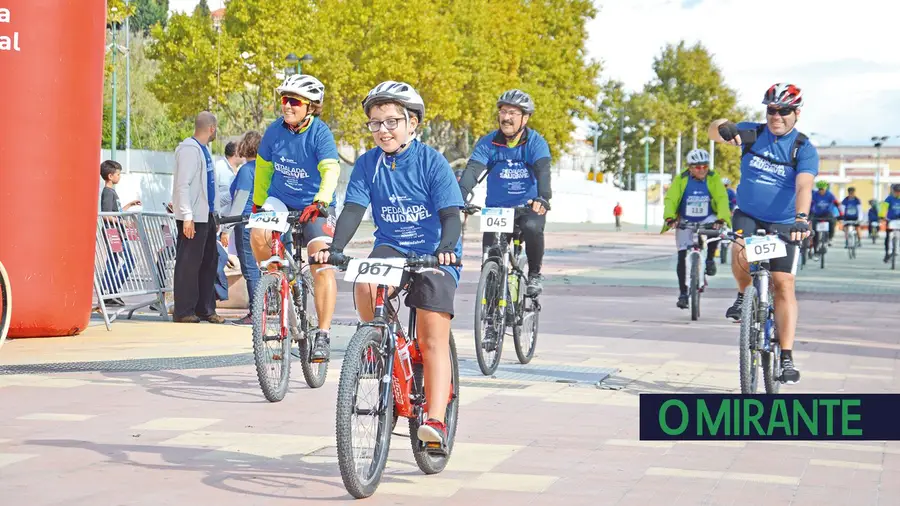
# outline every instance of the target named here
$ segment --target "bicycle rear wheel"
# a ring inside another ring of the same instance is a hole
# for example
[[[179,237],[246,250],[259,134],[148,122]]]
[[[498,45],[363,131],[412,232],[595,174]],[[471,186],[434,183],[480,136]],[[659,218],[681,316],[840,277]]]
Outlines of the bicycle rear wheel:
[[[691,254],[691,269],[690,288],[689,288],[691,299],[691,319],[694,321],[698,320],[700,315],[700,258],[699,254]]]
[[[499,364],[502,351],[506,324],[505,319],[505,307],[500,306],[501,283],[506,283],[501,277],[501,267],[494,261],[487,261],[482,268],[476,293],[475,316],[475,346],[477,362],[482,373],[489,376],[495,372]]]
[[[285,320],[283,312],[291,309],[292,302],[289,288],[282,272],[265,272],[262,276],[257,286],[252,313],[254,359],[260,385],[266,399],[273,403],[283,399],[288,390],[291,361],[291,339],[283,324]]]
[[[409,427],[411,446],[416,463],[422,472],[426,474],[435,474],[441,472],[447,465],[451,456],[458,424],[459,408],[459,370],[457,352],[454,339],[451,331],[449,340],[451,367],[451,398],[446,407],[444,422],[447,426],[446,455],[429,452],[417,437],[419,422],[416,418],[409,418]],[[414,375],[414,380],[416,384],[422,387],[420,391],[424,392],[424,372],[422,367],[416,367]]]
[[[756,289],[751,283],[745,291],[741,312],[740,334],[739,343],[740,385],[742,394],[752,394],[756,392],[758,384],[758,373],[760,362],[757,346],[758,334],[757,330],[758,326],[756,321],[758,314],[759,302]]]
[[[12,300],[11,295],[11,289],[9,276],[2,263],[0,263],[0,346],[1,348],[7,336],[9,330],[11,319]]]
[[[330,361],[315,363],[311,361],[313,344],[318,326],[314,302],[310,311],[307,295],[314,301],[314,288],[311,274],[307,268],[303,273],[301,279],[302,285],[298,286],[299,294],[299,300],[297,304],[300,309],[301,320],[299,324],[299,329],[302,336],[298,343],[301,368],[305,380],[310,388],[318,388],[322,386],[326,379]]]
[[[336,442],[338,461],[342,480],[347,491],[357,499],[371,496],[378,487],[386,464],[390,447],[394,399],[391,389],[392,381],[382,382],[382,378],[392,375],[382,349],[382,330],[371,327],[361,327],[355,332],[348,345],[341,370],[336,407]]]
[[[513,333],[515,349],[518,359],[521,364],[526,364],[530,362],[534,355],[538,338],[539,324],[539,318],[541,307],[537,297],[525,297],[522,303],[521,312],[522,324],[514,326]]]

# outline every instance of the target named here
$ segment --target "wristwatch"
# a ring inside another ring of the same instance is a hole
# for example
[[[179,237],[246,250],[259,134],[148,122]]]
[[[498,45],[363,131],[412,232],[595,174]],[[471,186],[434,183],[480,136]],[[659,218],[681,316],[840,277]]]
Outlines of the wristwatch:
[[[796,214],[796,216],[797,219],[807,220],[808,219],[808,215],[805,213],[800,213]]]

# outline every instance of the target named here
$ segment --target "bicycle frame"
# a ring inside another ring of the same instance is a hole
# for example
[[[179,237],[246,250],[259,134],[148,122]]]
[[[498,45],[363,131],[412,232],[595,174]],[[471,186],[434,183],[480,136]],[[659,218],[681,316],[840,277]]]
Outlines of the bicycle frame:
[[[415,333],[416,317],[416,308],[410,308],[409,321],[409,336],[407,337],[397,318],[398,314],[390,304],[387,285],[378,285],[376,290],[374,318],[371,322],[360,323],[360,326],[376,327],[381,331],[382,337],[381,349],[385,357],[385,374],[383,384],[391,377],[391,388],[380,391],[379,410],[383,410],[393,396],[395,412],[398,416],[409,418],[417,418],[420,424],[425,422],[424,416],[427,411],[427,404],[423,387],[414,382],[414,367],[424,365],[423,358]],[[452,400],[452,387],[448,403]],[[399,363],[400,367],[395,366]]]
[[[505,309],[507,302],[507,296],[509,292],[509,274],[514,271],[520,279],[526,275],[519,260],[523,251],[522,240],[522,232],[518,225],[514,224],[513,233],[506,233],[494,232],[495,242],[483,255],[482,265],[488,261],[494,261],[500,266],[502,279],[500,296],[498,300],[498,305]],[[517,300],[512,302],[516,304],[522,293],[522,286],[517,286]],[[509,243],[511,238],[513,245],[511,250]],[[517,212],[513,220],[519,217]]]

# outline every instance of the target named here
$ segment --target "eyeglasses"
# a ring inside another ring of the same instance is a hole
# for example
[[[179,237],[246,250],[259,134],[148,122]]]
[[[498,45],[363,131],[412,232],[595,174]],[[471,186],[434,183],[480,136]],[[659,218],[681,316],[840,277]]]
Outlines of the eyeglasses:
[[[371,132],[376,132],[380,130],[383,124],[388,131],[394,131],[398,126],[400,121],[406,119],[401,117],[402,118],[388,118],[382,121],[373,120],[366,123],[366,125]]]
[[[773,116],[777,114],[783,117],[787,116],[795,112],[797,110],[794,108],[781,108],[767,107],[767,115]]]
[[[308,105],[311,102],[309,100],[293,97],[286,96],[282,96],[281,99],[282,104],[285,105],[289,104],[292,106]]]
[[[503,117],[508,117],[515,118],[521,116],[522,116],[522,112],[515,110],[502,110],[498,111],[498,116]]]
[[[689,168],[692,169],[698,169],[703,170],[708,169],[708,165],[706,164],[696,164],[694,165],[689,165]]]

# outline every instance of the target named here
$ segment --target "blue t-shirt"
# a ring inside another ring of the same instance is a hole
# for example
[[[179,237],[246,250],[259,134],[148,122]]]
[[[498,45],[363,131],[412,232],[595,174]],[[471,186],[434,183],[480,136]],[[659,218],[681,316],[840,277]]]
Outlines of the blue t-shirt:
[[[877,207],[870,207],[868,214],[868,220],[873,223],[876,223],[880,221],[880,220]]]
[[[859,219],[860,212],[861,202],[858,197],[845,197],[842,202],[845,211],[844,212],[845,218],[851,220],[855,220]]]
[[[811,211],[812,216],[819,217],[829,217],[833,215],[834,205],[836,198],[829,190],[822,194],[817,190],[812,192]]]
[[[252,197],[254,189],[254,180],[256,168],[256,160],[254,159],[242,165],[239,170],[230,187],[230,194],[233,201],[237,192],[242,190],[247,191],[249,195],[244,208],[240,214],[246,215],[251,213],[253,202]]]
[[[679,215],[689,222],[701,222],[712,215],[711,198],[706,180],[701,181],[689,176],[679,207]]]
[[[214,172],[214,167],[211,155],[207,147],[203,144],[199,142],[196,138],[192,137],[198,144],[200,146],[206,161],[207,183],[207,194],[210,213],[214,213],[215,211],[216,188]]]
[[[264,160],[273,164],[274,172],[267,194],[282,201],[291,210],[301,210],[311,204],[320,187],[322,179],[318,168],[321,161],[328,159],[339,159],[334,137],[328,126],[316,117],[304,132],[295,133],[288,129],[283,118],[279,118],[268,127],[261,140],[257,154]],[[329,204],[334,206],[335,198],[333,193]]]
[[[737,195],[735,191],[730,188],[726,189],[729,201],[729,208],[732,212],[733,211],[736,205],[737,199]]]
[[[508,147],[505,136],[498,130],[484,136],[478,141],[470,159],[484,164],[490,172],[487,177],[485,206],[490,207],[514,207],[524,204],[538,196],[536,179],[533,172],[533,167],[536,161],[551,156],[548,144],[540,134],[533,130],[526,128],[516,147]]]
[[[347,187],[345,203],[354,203],[365,207],[371,204],[373,220],[376,227],[374,246],[387,245],[406,255],[411,251],[417,254],[433,255],[440,242],[441,232],[439,210],[450,207],[462,208],[464,205],[455,176],[447,160],[433,148],[414,140],[406,150],[395,157],[388,157],[377,147],[365,153],[356,161]],[[460,267],[442,266],[459,283]],[[461,237],[455,248],[456,257],[461,257],[462,251]]]
[[[894,197],[893,195],[889,195],[885,200],[888,205],[886,216],[886,220],[891,220],[900,219],[900,198]]]
[[[737,191],[737,207],[750,216],[763,222],[787,224],[796,221],[796,176],[801,173],[817,175],[819,159],[816,148],[808,141],[799,149],[796,168],[791,167],[791,150],[799,132],[795,129],[783,136],[777,138],[766,126],[751,148],[752,151],[779,162],[775,163],[749,152],[741,158],[741,179]],[[759,123],[743,122],[736,125],[740,129],[756,129]]]

